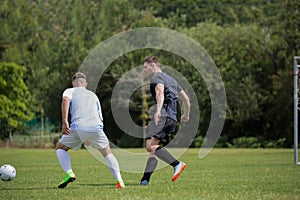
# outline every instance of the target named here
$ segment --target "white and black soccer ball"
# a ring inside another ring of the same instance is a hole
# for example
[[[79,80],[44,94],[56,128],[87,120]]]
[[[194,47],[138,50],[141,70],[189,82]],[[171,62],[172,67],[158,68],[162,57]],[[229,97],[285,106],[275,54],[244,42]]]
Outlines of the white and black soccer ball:
[[[3,165],[0,169],[0,176],[2,181],[9,181],[13,180],[16,176],[16,171],[14,167],[8,164]]]

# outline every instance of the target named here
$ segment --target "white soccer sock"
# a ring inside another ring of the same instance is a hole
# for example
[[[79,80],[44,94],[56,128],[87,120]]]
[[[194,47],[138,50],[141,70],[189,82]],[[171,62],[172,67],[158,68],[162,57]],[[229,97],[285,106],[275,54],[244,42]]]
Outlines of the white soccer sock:
[[[118,162],[114,155],[111,153],[109,153],[105,158],[106,161],[111,171],[111,172],[117,181],[118,180],[122,180],[122,177],[121,176]]]
[[[70,169],[71,171],[71,160],[69,155],[68,152],[62,149],[57,149],[56,152],[59,162],[61,166],[65,173],[69,171]]]

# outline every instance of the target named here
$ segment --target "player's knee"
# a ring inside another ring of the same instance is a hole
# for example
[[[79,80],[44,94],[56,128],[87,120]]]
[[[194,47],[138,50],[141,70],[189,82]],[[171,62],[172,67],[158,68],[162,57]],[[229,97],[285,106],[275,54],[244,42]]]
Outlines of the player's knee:
[[[107,147],[103,149],[99,149],[100,153],[104,156],[102,157],[106,157],[108,154],[112,153],[109,146],[107,146]]]
[[[61,145],[58,141],[56,144],[55,150],[61,149]]]
[[[66,151],[70,150],[69,149],[68,147],[64,145],[59,142],[57,142],[56,147],[55,149],[58,150],[58,149],[62,149]]]
[[[150,153],[154,152],[153,146],[149,145],[146,145],[146,150]]]

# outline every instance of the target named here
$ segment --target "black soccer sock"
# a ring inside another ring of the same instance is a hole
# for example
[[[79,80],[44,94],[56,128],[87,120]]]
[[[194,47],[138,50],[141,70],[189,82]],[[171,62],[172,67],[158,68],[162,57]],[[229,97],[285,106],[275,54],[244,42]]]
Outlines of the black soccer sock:
[[[170,165],[174,167],[179,164],[179,161],[175,158],[163,147],[159,146],[155,151],[154,154],[159,158]]]
[[[156,157],[149,157],[147,161],[147,163],[145,169],[144,174],[141,180],[141,181],[146,180],[149,182],[150,180],[150,178],[152,174],[156,168],[158,163],[158,161]]]

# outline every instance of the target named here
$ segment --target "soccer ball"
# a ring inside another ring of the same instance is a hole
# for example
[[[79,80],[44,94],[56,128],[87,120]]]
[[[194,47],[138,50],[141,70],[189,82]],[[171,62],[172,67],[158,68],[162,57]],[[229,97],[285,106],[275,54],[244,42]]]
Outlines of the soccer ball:
[[[3,165],[0,169],[0,176],[2,181],[9,181],[13,180],[16,176],[16,171],[14,167],[10,165],[6,164],[7,165]]]

